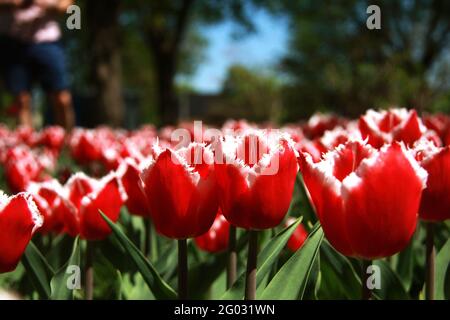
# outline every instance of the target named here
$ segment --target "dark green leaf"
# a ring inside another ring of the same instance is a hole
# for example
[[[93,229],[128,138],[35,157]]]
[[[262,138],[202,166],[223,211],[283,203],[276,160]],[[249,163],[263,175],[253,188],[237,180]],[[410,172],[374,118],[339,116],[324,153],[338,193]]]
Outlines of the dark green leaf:
[[[391,268],[387,262],[383,260],[377,260],[372,263],[380,268],[380,276],[381,278],[380,289],[374,289],[373,291],[379,299],[384,299],[382,300],[390,299],[401,300],[410,299],[410,298],[404,287],[402,282],[398,276]]]
[[[74,241],[69,259],[59,271],[55,275],[52,279],[50,284],[51,288],[51,299],[58,300],[66,300],[73,299],[74,293],[75,288],[79,288],[80,284],[79,282],[81,278],[80,261],[80,251],[79,238],[77,237]],[[69,287],[69,281],[72,286],[72,288]]]
[[[401,252],[397,256],[397,262],[395,270],[397,274],[402,282],[405,289],[409,292],[412,282],[413,278],[414,260],[414,246],[412,240],[411,243]]]
[[[159,259],[156,261],[154,265],[157,271],[163,276],[168,275],[170,276],[173,273],[177,266],[177,256],[178,258],[177,250],[177,246],[175,241],[173,241],[167,245],[162,252]]]
[[[310,221],[313,222],[317,221],[317,216],[315,212],[315,210],[310,199],[310,197],[303,180],[302,174],[299,172],[297,175],[296,179],[297,185],[299,192],[299,199],[301,203],[302,212],[305,217],[306,221]]]
[[[446,277],[445,275],[444,282],[444,296],[445,300],[450,300],[450,268],[447,268]]]
[[[120,229],[119,227],[112,222],[101,212],[100,212],[105,221],[107,222],[110,227],[120,243],[126,251],[129,257],[135,264],[141,274],[152,292],[157,299],[175,299],[177,296],[176,292],[164,281],[153,266],[136,247],[125,235]]]
[[[302,298],[313,266],[319,250],[323,237],[322,227],[318,226],[311,232],[303,247],[294,254],[283,266],[271,281],[261,295],[261,299],[291,300],[299,298]]]
[[[283,230],[270,241],[266,245],[258,256],[257,283],[257,288],[259,288],[264,278],[271,271],[271,266],[276,262],[280,253],[285,246],[290,237],[296,228],[301,223],[302,218],[298,218],[296,222]],[[242,273],[238,278],[232,288],[231,288],[223,295],[221,299],[234,300],[244,298],[245,278],[245,273]]]
[[[114,267],[111,263],[102,253],[97,251],[94,257],[94,299],[99,299],[116,300],[121,299],[121,289],[122,281],[121,272]]]
[[[151,291],[139,272],[134,273],[126,273],[122,275],[121,280],[121,295],[123,299],[130,300],[154,300],[155,298]]]
[[[62,266],[69,260],[72,250],[73,246],[73,238],[65,234],[62,234],[57,236],[49,234],[47,237],[52,237],[51,246],[49,251],[47,252],[46,257],[47,260],[54,270],[58,270]]]
[[[449,298],[450,276],[450,238],[440,250],[436,256],[435,269],[435,299],[441,300]]]
[[[26,274],[30,277],[32,282],[40,297],[44,299],[49,299],[51,295],[50,281],[54,274],[54,272],[43,256],[32,242],[30,242],[26,249],[22,259],[22,262],[26,270]]]
[[[214,254],[213,255],[209,254],[207,258],[189,267],[189,289],[190,287],[189,295],[191,299],[202,299],[207,298],[208,292],[211,286],[218,277],[223,273],[225,273],[227,261],[227,254],[225,251],[224,253]]]
[[[329,245],[327,241],[323,241],[321,248],[321,286],[318,295],[320,299],[361,299],[361,281],[359,276],[348,259],[342,255]]]

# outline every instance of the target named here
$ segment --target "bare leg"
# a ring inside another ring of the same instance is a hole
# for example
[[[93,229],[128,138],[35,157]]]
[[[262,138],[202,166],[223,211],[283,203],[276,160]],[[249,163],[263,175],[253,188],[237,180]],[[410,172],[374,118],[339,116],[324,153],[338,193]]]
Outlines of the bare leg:
[[[28,91],[24,91],[20,93],[15,97],[15,102],[17,105],[19,110],[18,113],[18,124],[24,126],[33,127],[31,101],[31,95]]]
[[[55,92],[50,94],[50,97],[54,111],[56,124],[63,126],[66,130],[70,130],[74,127],[75,123],[75,118],[72,103],[72,98],[71,93],[67,90]]]

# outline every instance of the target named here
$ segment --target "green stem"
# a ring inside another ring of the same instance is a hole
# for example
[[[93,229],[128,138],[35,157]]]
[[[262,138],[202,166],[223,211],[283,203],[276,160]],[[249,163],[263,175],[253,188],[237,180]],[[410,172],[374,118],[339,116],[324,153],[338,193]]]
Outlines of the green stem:
[[[249,233],[248,257],[247,264],[246,278],[245,297],[246,300],[256,300],[256,283],[257,261],[257,254],[258,248],[257,249],[258,240],[258,232],[254,230],[250,230]]]
[[[363,260],[362,263],[362,272],[361,276],[362,286],[362,300],[370,300],[372,296],[372,292],[371,289],[369,289],[367,282],[369,275],[367,271],[368,267],[372,265],[372,261],[370,260]]]
[[[187,252],[187,239],[178,240],[178,296],[180,300],[184,300],[188,299],[188,275]]]
[[[144,220],[144,237],[143,252],[144,256],[148,258],[150,253],[151,237],[151,231],[152,233],[151,226],[151,220],[147,218],[147,219]]]
[[[150,257],[152,262],[156,262],[158,259],[158,243],[157,234],[153,224],[150,221],[149,231],[151,232],[150,235]]]
[[[93,267],[94,253],[94,246],[93,242],[89,241],[86,241],[86,255],[85,276],[85,299],[88,300],[93,300],[94,286],[94,271]]]
[[[426,300],[434,300],[434,289],[435,267],[435,257],[434,234],[434,223],[430,222],[426,222],[426,269],[425,290]]]
[[[237,260],[236,237],[236,227],[232,226],[231,225],[229,231],[228,254],[227,277],[227,289],[231,288],[235,282],[236,281],[237,271]]]

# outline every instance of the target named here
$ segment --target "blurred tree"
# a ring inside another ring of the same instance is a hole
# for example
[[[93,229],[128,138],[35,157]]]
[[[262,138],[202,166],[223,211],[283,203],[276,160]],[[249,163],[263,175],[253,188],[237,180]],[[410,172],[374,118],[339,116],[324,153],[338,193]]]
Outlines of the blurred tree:
[[[141,116],[141,122],[147,122],[154,123],[158,120],[156,106],[156,100],[157,92],[155,82],[154,67],[152,61],[148,58],[150,54],[149,49],[142,40],[139,34],[125,24],[122,30],[123,37],[122,54],[122,71],[123,83],[125,92],[138,97]]]
[[[87,46],[89,53],[91,87],[94,91],[94,104],[96,107],[96,112],[92,112],[92,117],[96,123],[106,123],[117,126],[123,125],[123,119],[124,105],[122,91],[121,48],[121,44],[120,31],[118,21],[120,13],[121,0],[98,0],[94,1],[86,1],[85,3],[87,30]]]
[[[133,104],[137,103],[140,108],[140,114],[139,121],[157,123],[159,119],[157,104],[158,90],[157,86],[155,61],[148,58],[153,54],[145,39],[141,26],[141,22],[136,18],[147,20],[148,16],[136,14],[142,2],[124,1],[104,2],[80,0],[76,3],[82,7],[82,30],[71,31],[64,28],[66,42],[68,51],[72,81],[72,86],[78,98],[79,113],[83,125],[93,126],[101,123],[123,125],[125,102]],[[181,44],[178,73],[185,75],[193,73],[202,56],[202,51],[207,43],[194,26],[187,30],[186,41]]]
[[[158,92],[156,68],[154,60],[149,58],[152,54],[151,49],[143,38],[141,31],[136,29],[135,23],[129,23],[129,11],[124,10],[122,17],[122,35],[123,41],[122,52],[123,74],[123,83],[128,92],[135,92],[139,97],[140,104],[142,105],[143,120],[149,122],[156,123],[160,122],[161,117],[158,111]],[[181,45],[178,67],[176,76],[184,81],[181,85],[177,82],[174,89],[178,94],[180,90],[184,90],[185,83],[195,72],[197,67],[201,62],[204,57],[203,53],[204,49],[207,45],[207,41],[202,36],[195,25],[187,30],[186,39]]]
[[[176,77],[180,70],[181,60],[188,61],[183,53],[183,48],[190,52],[192,42],[184,42],[189,34],[189,30],[199,24],[209,24],[219,22],[226,18],[232,19],[247,31],[253,30],[253,25],[251,21],[251,12],[256,7],[270,8],[273,0],[252,0],[245,3],[239,0],[222,1],[212,0],[187,0],[147,1],[131,0],[124,3],[127,13],[127,23],[134,26],[135,30],[140,30],[144,40],[150,50],[155,72],[155,77],[157,88],[158,113],[162,124],[175,123],[178,119],[178,100],[175,83]]]
[[[165,1],[117,0],[109,1],[103,0],[95,1],[77,0],[82,10],[82,29],[78,31],[65,31],[70,57],[72,78],[76,92],[81,92],[81,96],[94,98],[85,109],[92,113],[91,125],[98,123],[118,124],[122,122],[124,102],[123,94],[137,96],[140,105],[144,107],[142,120],[163,124],[175,123],[178,119],[178,89],[177,80],[181,80],[184,92],[187,84],[183,83],[203,60],[202,52],[208,42],[201,36],[200,28],[204,25],[218,23],[226,19],[233,21],[236,25],[235,36],[240,36],[255,30],[251,18],[252,14],[257,8],[271,10],[278,2],[274,0],[252,0],[245,2],[238,0],[223,1],[211,0],[171,0]]]
[[[450,75],[448,66],[450,26],[450,2],[442,0],[408,0],[390,1],[342,0],[328,3],[326,7],[318,1],[307,0],[305,1],[284,1],[283,9],[291,18],[292,37],[289,53],[282,63],[282,67],[289,76],[288,84],[284,91],[285,103],[288,110],[284,117],[306,117],[316,110],[325,109],[333,109],[350,116],[355,116],[365,109],[371,107],[380,107],[396,104],[419,109],[432,108],[437,101],[448,101],[448,94],[450,86]],[[378,4],[381,9],[381,30],[370,30],[366,28],[367,7],[372,4]]]
[[[227,76],[224,82],[222,91],[219,101],[212,106],[208,116],[212,121],[220,123],[225,121],[228,117],[236,119],[243,118],[253,121],[260,122],[269,120],[276,123],[279,119],[281,108],[280,84],[278,78],[268,72],[263,72],[256,70],[252,70],[241,65],[234,65],[229,68]]]

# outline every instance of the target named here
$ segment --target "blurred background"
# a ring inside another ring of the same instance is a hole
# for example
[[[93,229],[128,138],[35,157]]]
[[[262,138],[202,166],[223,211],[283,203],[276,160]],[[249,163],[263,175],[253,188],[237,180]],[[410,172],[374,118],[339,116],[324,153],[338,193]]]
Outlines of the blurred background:
[[[307,118],[317,111],[329,111],[354,118],[369,108],[383,108],[395,105],[431,112],[450,112],[450,1],[434,0],[367,1],[361,0],[320,1],[270,0],[167,0],[163,1],[123,0],[80,0],[75,2],[81,9],[81,30],[68,30],[65,26],[66,15],[60,18],[69,67],[70,82],[77,125],[92,127],[103,124],[131,129],[147,122],[160,126],[198,118],[212,124],[219,124],[230,118],[245,118],[251,121],[285,123]],[[48,122],[46,118],[47,102],[40,88],[36,86],[32,95],[36,114],[42,117],[36,121],[42,125]],[[13,122],[10,112],[12,98],[0,82],[0,121]],[[366,26],[367,8],[372,3],[381,7],[381,30],[369,30]]]

